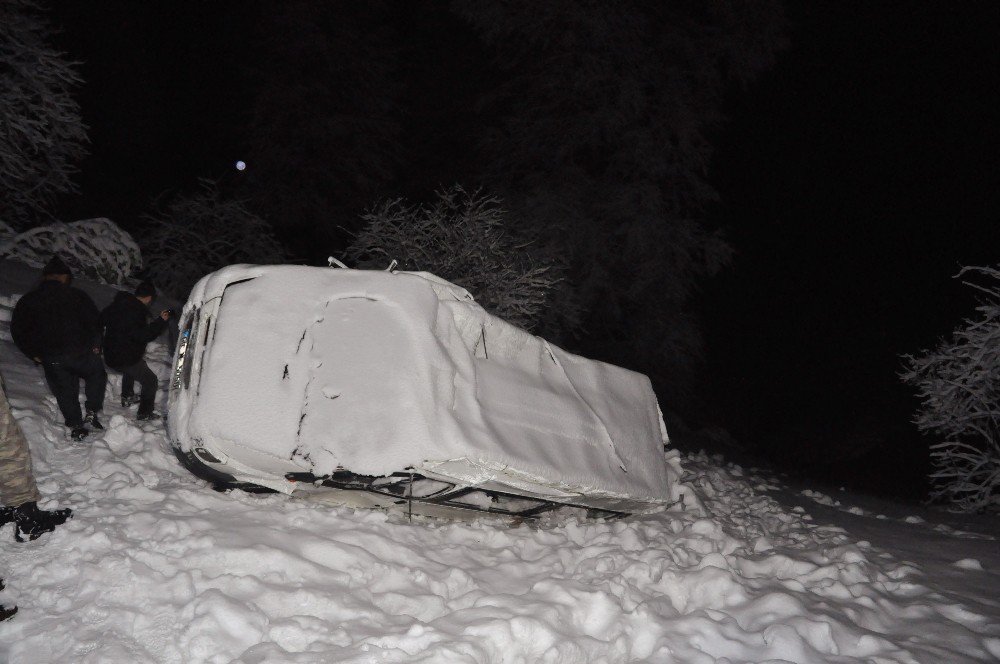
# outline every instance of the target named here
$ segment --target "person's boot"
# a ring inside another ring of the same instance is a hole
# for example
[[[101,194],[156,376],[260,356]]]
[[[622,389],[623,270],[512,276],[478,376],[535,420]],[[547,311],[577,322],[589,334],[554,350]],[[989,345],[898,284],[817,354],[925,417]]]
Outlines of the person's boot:
[[[102,424],[99,420],[95,411],[87,410],[84,419],[84,424],[89,425],[94,429],[99,430],[103,430],[104,428]]]
[[[155,421],[161,419],[161,415],[154,412],[147,412],[143,413],[138,413],[136,417],[137,421]]]
[[[56,526],[62,525],[66,520],[72,516],[72,510],[68,508],[49,511],[39,509],[36,502],[32,501],[21,505],[14,509],[14,520],[16,524],[15,535],[15,541],[24,542],[21,535],[27,535],[29,540],[34,540],[46,532],[52,532]]]
[[[7,620],[17,613],[18,609],[16,606],[8,607],[0,604],[0,622]],[[0,591],[2,591],[5,587],[4,583],[2,579],[0,579]]]
[[[90,431],[86,427],[81,425],[81,426],[74,427],[71,429],[70,436],[72,440],[77,441],[82,441],[89,435]]]
[[[18,609],[16,606],[8,607],[0,604],[0,622],[7,620],[17,613]],[[2,591],[5,586],[2,579],[0,579],[0,591]]]

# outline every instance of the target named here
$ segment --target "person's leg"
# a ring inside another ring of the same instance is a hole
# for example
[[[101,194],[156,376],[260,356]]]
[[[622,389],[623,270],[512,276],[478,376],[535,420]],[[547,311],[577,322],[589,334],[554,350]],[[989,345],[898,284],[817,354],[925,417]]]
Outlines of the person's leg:
[[[134,388],[135,380],[134,376],[126,371],[122,371],[122,380],[121,397],[124,405],[134,397]]]
[[[88,353],[78,361],[78,370],[85,383],[86,409],[90,412],[99,412],[103,410],[107,380],[107,375],[103,361],[99,355],[92,353]]]
[[[79,399],[79,378],[67,366],[63,360],[57,361],[47,361],[43,363],[44,374],[50,389],[55,397],[60,410],[64,418],[66,426],[73,428],[82,427],[83,419]]]
[[[18,610],[18,606],[12,606],[8,607],[0,604],[0,622],[7,620],[12,617],[16,614]],[[3,579],[0,579],[0,592],[4,589],[5,585],[4,584]]]
[[[83,419],[83,423],[95,429],[104,429],[103,425],[98,418],[98,414],[102,410],[106,388],[107,376],[102,358],[94,353],[88,352],[69,359],[66,364],[66,368],[78,379],[83,378],[85,385],[85,396],[86,414]]]
[[[150,369],[144,360],[140,360],[136,365],[132,365],[135,371],[135,375],[141,387],[141,392],[139,406],[137,414],[138,417],[148,416],[153,412],[158,384],[158,379],[154,372]]]
[[[48,511],[38,509],[37,502],[40,498],[31,468],[30,453],[26,439],[10,410],[5,391],[0,394],[0,502],[2,506],[1,526],[13,521],[15,525],[15,539],[20,542],[24,541],[22,534],[32,540],[64,523],[73,513],[70,509]]]
[[[38,501],[40,496],[32,473],[29,448],[24,435],[11,412],[5,392],[3,392],[0,402],[0,505],[12,507],[16,507],[25,503]]]
[[[121,402],[121,407],[129,407],[139,402],[139,397],[135,395],[135,389],[136,377],[134,373],[130,371],[131,367],[117,368],[115,369],[121,372],[122,377]]]

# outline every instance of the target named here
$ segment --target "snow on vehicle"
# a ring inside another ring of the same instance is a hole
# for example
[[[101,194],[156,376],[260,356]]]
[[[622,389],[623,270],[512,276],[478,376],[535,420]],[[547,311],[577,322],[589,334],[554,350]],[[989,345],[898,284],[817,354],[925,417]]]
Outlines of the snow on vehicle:
[[[289,266],[234,265],[208,275],[196,284],[183,310],[168,399],[167,426],[175,453],[190,470],[222,487],[262,488],[335,503],[396,508],[433,516],[484,512],[530,518],[562,505],[585,508],[591,516],[616,516],[648,511],[676,500],[680,465],[663,457],[668,435],[647,376],[618,367],[573,355],[486,312],[466,290],[428,273]]]

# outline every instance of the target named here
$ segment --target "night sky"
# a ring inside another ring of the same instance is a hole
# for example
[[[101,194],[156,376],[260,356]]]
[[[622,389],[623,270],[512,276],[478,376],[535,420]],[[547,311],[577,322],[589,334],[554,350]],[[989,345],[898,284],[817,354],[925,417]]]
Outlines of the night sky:
[[[909,423],[915,402],[898,380],[902,355],[931,346],[972,312],[972,294],[952,277],[962,265],[996,264],[1000,245],[1000,39],[1000,3],[797,2],[788,4],[790,44],[773,68],[744,91],[733,92],[726,129],[718,134],[711,178],[722,196],[708,223],[724,228],[737,253],[732,268],[705,285],[698,301],[708,344],[708,362],[702,381],[702,422],[726,425],[743,446],[834,483],[849,483],[866,490],[917,497],[925,490],[926,444]],[[63,203],[63,217],[109,216],[128,229],[154,196],[191,185],[198,177],[239,177],[232,167],[246,145],[247,67],[256,53],[254,15],[232,3],[118,1],[58,4],[51,17],[64,30],[58,44],[79,61],[86,84],[79,96],[90,132],[91,152],[77,179],[82,194]],[[424,156],[409,178],[384,195],[410,194],[460,179],[475,110],[469,101],[485,86],[475,42],[447,12],[401,4],[395,29],[408,31],[407,125],[402,130],[402,150]]]

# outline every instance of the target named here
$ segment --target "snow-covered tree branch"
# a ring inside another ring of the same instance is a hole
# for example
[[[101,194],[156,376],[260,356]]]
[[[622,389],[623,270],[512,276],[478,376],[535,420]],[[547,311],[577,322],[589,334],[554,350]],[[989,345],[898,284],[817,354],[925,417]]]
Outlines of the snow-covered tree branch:
[[[0,219],[17,228],[23,228],[48,217],[48,210],[57,195],[75,189],[70,177],[75,171],[74,164],[85,154],[86,132],[78,105],[71,93],[82,81],[74,66],[48,44],[50,32],[46,23],[39,15],[37,5],[29,0],[4,0],[0,5]]]
[[[18,234],[0,222],[0,257],[13,259],[40,268],[56,253],[76,272],[101,283],[117,285],[123,284],[142,267],[142,258],[139,248],[131,235],[105,217],[74,222],[68,224],[59,222],[33,228]]]
[[[949,501],[966,510],[981,510],[1000,506],[1000,267],[966,267],[957,276],[973,275],[991,279],[989,286],[966,282],[982,294],[978,308],[979,318],[967,318],[949,340],[943,341],[938,347],[919,356],[905,356],[907,369],[902,375],[903,381],[917,388],[921,403],[915,421],[920,430],[941,441],[931,446],[933,466],[931,477],[935,487],[932,496]]]
[[[263,264],[281,262],[286,258],[267,221],[249,211],[242,200],[223,198],[213,181],[203,180],[199,191],[192,194],[179,194],[168,202],[163,210],[144,217],[148,230],[140,242],[150,276],[161,290],[179,299],[185,298],[195,282],[207,273],[230,264],[241,263]]]
[[[402,199],[381,202],[363,215],[365,225],[347,251],[347,256],[360,267],[384,268],[395,258],[403,269],[428,271],[467,288],[482,306],[493,313],[527,330],[535,330],[541,317],[557,307],[566,320],[574,320],[578,314],[571,301],[555,301],[564,267],[556,257],[533,245],[530,238],[512,233],[505,224],[505,212],[499,199],[478,191],[468,192],[456,185],[438,192],[432,204],[408,206]]]

